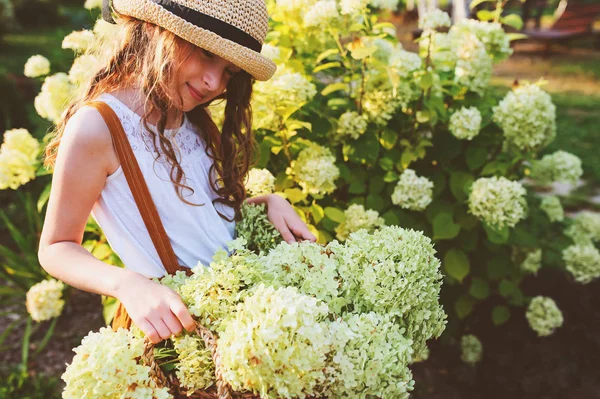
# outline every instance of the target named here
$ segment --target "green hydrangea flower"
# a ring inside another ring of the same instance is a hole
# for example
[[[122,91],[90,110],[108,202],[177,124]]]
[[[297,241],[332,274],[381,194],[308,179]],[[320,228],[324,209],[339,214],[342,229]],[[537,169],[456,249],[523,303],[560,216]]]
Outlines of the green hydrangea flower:
[[[483,347],[481,341],[474,335],[470,334],[462,337],[461,340],[461,360],[471,365],[475,365],[476,363],[480,362],[483,356]]]
[[[556,304],[554,300],[548,297],[540,296],[536,296],[530,303],[526,313],[526,317],[531,328],[537,332],[538,336],[546,336],[550,335],[559,327],[563,324],[563,317],[562,313]]]
[[[469,199],[469,209],[472,214],[486,223],[491,226],[500,229],[507,227],[514,227],[520,220],[525,218],[527,206],[525,199],[526,189],[518,182],[509,180],[503,177],[492,177],[490,178],[479,178],[473,183]]]
[[[564,220],[564,210],[558,197],[554,195],[550,195],[543,198],[540,205],[540,209],[544,211],[548,217],[551,222],[560,222]]]
[[[577,183],[583,174],[582,163],[580,158],[574,155],[564,151],[556,151],[555,153],[544,156],[541,160],[534,162],[531,174],[532,178],[542,184],[549,184],[553,182],[565,182],[573,184]]]
[[[283,240],[280,234],[268,218],[265,204],[250,204],[245,202],[242,206],[241,213],[243,218],[235,225],[236,236],[245,240],[247,248],[257,253],[263,252],[266,253],[277,245]]]
[[[574,277],[576,281],[585,284],[590,282],[599,277],[600,277],[600,253],[596,247],[593,244],[589,243],[587,244],[577,244],[567,247],[562,254],[566,264],[566,268]]]

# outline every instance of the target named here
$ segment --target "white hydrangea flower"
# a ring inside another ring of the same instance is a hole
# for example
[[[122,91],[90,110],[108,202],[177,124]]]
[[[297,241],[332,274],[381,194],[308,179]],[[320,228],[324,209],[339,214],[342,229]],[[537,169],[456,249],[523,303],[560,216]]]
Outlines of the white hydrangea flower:
[[[144,340],[133,336],[133,332],[120,328],[116,333],[110,327],[103,327],[97,332],[91,332],[82,340],[81,345],[73,350],[76,354],[61,377],[67,384],[61,396],[66,399],[79,399],[83,396],[98,398],[134,398],[173,399],[167,388],[159,388],[150,376],[150,370],[148,366],[138,364],[137,359],[142,356],[144,349]]]
[[[50,64],[49,60],[45,57],[41,55],[34,55],[29,58],[25,64],[24,69],[24,75],[31,78],[34,78],[46,75],[50,73]]]
[[[337,6],[336,0],[320,0],[310,7],[304,15],[304,25],[307,27],[321,27],[329,24],[340,16]]]
[[[265,43],[262,48],[261,50],[261,54],[266,57],[274,61],[280,60],[279,59],[281,55],[281,51],[280,48],[267,43]]]
[[[503,129],[506,142],[522,150],[528,150],[535,149],[548,144],[556,137],[556,109],[549,94],[542,90],[539,86],[533,84],[519,85],[510,92],[506,96],[493,110],[493,120]]]
[[[206,347],[202,338],[196,335],[184,334],[170,338],[178,355],[178,362],[176,366],[176,375],[181,385],[192,391],[209,388],[215,381],[215,373],[211,350]]]
[[[453,113],[449,122],[449,130],[456,138],[464,140],[471,140],[480,133],[482,118],[481,114],[476,107],[462,107],[461,109]]]
[[[74,90],[74,86],[71,83],[67,74],[61,72],[50,76],[46,77],[40,92],[34,101],[34,105],[37,112],[40,116],[55,123],[59,120],[61,115],[71,98]]]
[[[340,0],[341,14],[346,15],[351,15],[351,16],[359,14],[366,8],[370,1],[371,0]]]
[[[545,196],[542,200],[540,205],[540,209],[545,212],[551,222],[560,222],[564,220],[564,210],[558,197],[554,195],[548,195],[550,196]]]
[[[384,219],[380,217],[378,212],[374,210],[365,210],[364,205],[354,204],[348,207],[345,212],[345,218],[343,222],[335,228],[337,240],[343,241],[347,239],[350,233],[352,233],[361,229],[365,229],[369,231],[372,231],[378,227],[384,225]]]
[[[538,336],[547,336],[552,334],[558,327],[562,326],[564,320],[562,313],[552,298],[541,296],[536,296],[530,303],[526,312],[526,317],[531,328],[537,332]]]
[[[421,68],[422,62],[421,58],[418,54],[401,49],[397,49],[390,54],[388,64],[397,75],[402,78],[408,78],[412,72]]]
[[[294,11],[299,10],[306,6],[306,2],[301,0],[276,0],[276,7],[282,9],[286,11]]]
[[[336,189],[335,181],[341,173],[335,163],[335,156],[331,153],[330,149],[314,143],[310,145],[299,153],[297,159],[292,162],[288,172],[292,174],[304,191],[310,194],[330,194]]]
[[[600,241],[600,214],[598,213],[587,211],[583,211],[574,218],[574,222],[564,233],[571,238],[575,243],[582,244]]]
[[[96,8],[101,8],[102,6],[102,0],[86,0],[83,7],[89,10]]]
[[[31,135],[27,129],[20,128],[22,129],[10,129],[3,133],[4,142],[0,147],[0,152],[9,151],[16,151],[21,153],[32,160],[36,158],[39,153],[40,147],[39,141]]]
[[[419,19],[419,28],[425,31],[434,30],[441,27],[451,27],[451,20],[449,14],[439,9],[436,8],[425,13]]]
[[[452,44],[452,50],[456,55],[456,64],[454,76],[454,81],[458,84],[464,86],[469,90],[482,96],[489,85],[492,71],[492,60],[487,53],[484,45],[475,35],[470,33],[454,34],[450,33]]]
[[[392,202],[396,205],[398,205],[405,209],[420,211],[424,210],[432,201],[433,187],[433,182],[426,178],[417,176],[414,170],[410,169],[406,169],[401,175],[392,195]]]
[[[528,253],[524,260],[521,264],[521,269],[526,272],[536,274],[538,270],[542,267],[541,261],[542,261],[542,249],[537,249]]]
[[[462,361],[471,365],[475,365],[476,363],[480,362],[483,356],[483,347],[481,342],[475,335],[469,334],[461,337],[461,359]]]
[[[453,25],[450,31],[467,32],[474,34],[485,46],[487,53],[493,57],[496,62],[506,58],[511,55],[513,51],[510,47],[510,40],[503,29],[501,24],[496,22],[486,22],[473,19],[463,19],[455,25]]]
[[[260,273],[262,281],[274,287],[295,287],[303,294],[312,296],[326,303],[332,312],[339,313],[347,302],[342,296],[339,287],[339,278],[336,259],[324,248],[318,244],[309,242],[289,244],[282,242],[267,254],[254,266],[256,271]]]
[[[550,184],[553,182],[565,182],[573,184],[577,184],[583,173],[581,158],[564,151],[560,150],[551,154],[545,155],[541,160],[534,162],[531,174],[532,178],[542,184]]]
[[[260,394],[261,398],[272,399],[283,397],[302,397],[314,395],[316,387],[324,382],[325,376],[323,371],[326,365],[326,356],[332,346],[325,318],[329,312],[327,306],[316,299],[299,293],[295,288],[290,287],[277,289],[261,285],[239,305],[236,314],[224,322],[224,329],[220,336],[217,347],[221,357],[224,379],[229,382],[234,390],[251,390]]]
[[[498,229],[506,227],[513,227],[522,219],[526,218],[527,206],[525,199],[526,190],[519,182],[511,181],[503,177],[493,177],[489,178],[480,178],[473,183],[471,193],[469,197],[469,209],[472,214],[483,221],[487,224]]]
[[[411,91],[399,91],[397,96],[394,96],[391,91],[374,90],[366,93],[363,98],[363,108],[368,120],[378,125],[386,125],[400,107],[405,107],[411,100],[415,98],[415,94]]]
[[[396,11],[398,7],[398,0],[371,0],[370,3],[373,7],[383,10]]]
[[[431,34],[423,37],[419,43],[419,50],[422,57],[425,58],[429,50],[431,50],[430,58],[436,70],[443,72],[450,72],[454,70],[456,66],[457,56],[454,47],[458,41],[452,39],[456,36],[451,37],[446,33],[434,32]]]
[[[336,132],[337,135],[342,138],[349,137],[355,140],[359,138],[362,134],[366,132],[368,123],[365,117],[361,115],[354,111],[347,111],[341,115],[338,121],[338,126]]]
[[[389,40],[383,38],[375,37],[362,37],[361,42],[367,47],[374,47],[377,49],[372,56],[383,63],[388,63],[390,57],[392,53],[402,50],[402,44],[398,42],[393,42]]]
[[[112,24],[100,18],[95,22],[93,29],[93,33],[103,39],[110,39],[114,40],[114,38],[118,36],[122,31],[122,25],[116,24]]]
[[[395,316],[405,331],[405,336],[412,340],[415,353],[419,353],[425,348],[427,340],[439,336],[445,328],[446,316],[439,300],[442,277],[440,270],[440,262],[435,255],[435,250],[430,239],[421,232],[404,229],[397,226],[383,226],[370,234],[367,230],[360,230],[351,234],[343,245],[334,240],[326,247],[335,254],[345,298],[352,298],[355,312],[373,312]]]
[[[275,178],[269,170],[265,169],[254,168],[249,171],[247,181],[245,185],[246,190],[251,197],[256,196],[272,193],[274,190]]]
[[[586,284],[592,281],[600,276],[600,253],[594,245],[589,243],[585,244],[577,244],[567,247],[562,254],[566,265],[566,269],[574,276],[575,280],[581,283]]]
[[[276,131],[280,130],[280,118],[273,110],[281,107],[285,108],[305,103],[311,100],[316,95],[316,87],[305,75],[293,71],[289,68],[285,67],[278,67],[277,71],[269,81],[258,82],[254,85],[252,105],[253,109],[253,118],[257,130],[261,128]]]
[[[69,74],[69,78],[71,82],[75,85],[85,85],[96,73],[100,67],[98,60],[95,56],[91,55],[81,55],[75,59],[70,69]]]
[[[30,159],[20,152],[9,150],[0,153],[0,191],[9,188],[14,190],[27,183],[35,178],[36,169]]]
[[[73,50],[77,52],[82,52],[86,51],[95,40],[95,36],[93,31],[89,30],[73,31],[63,39],[62,46],[63,49],[69,49]]]
[[[65,302],[62,298],[62,292],[64,288],[64,284],[57,280],[51,279],[53,280],[44,280],[32,286],[28,291],[26,295],[26,307],[32,319],[38,322],[45,321],[60,316],[60,315],[65,304]]]
[[[412,356],[411,342],[404,335],[400,325],[393,322],[389,316],[371,313],[344,315],[342,319],[338,319],[330,325],[330,329],[335,353],[327,370],[329,384],[326,389],[325,397],[338,398],[378,397],[383,398],[409,398],[409,392],[413,390],[414,382],[408,365]]]

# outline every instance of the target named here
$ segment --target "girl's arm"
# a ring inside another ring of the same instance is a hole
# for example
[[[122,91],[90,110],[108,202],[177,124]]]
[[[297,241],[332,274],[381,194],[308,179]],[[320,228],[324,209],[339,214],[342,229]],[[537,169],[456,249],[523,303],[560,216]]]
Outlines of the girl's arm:
[[[259,204],[264,203],[267,207],[268,217],[275,227],[280,233],[285,241],[289,243],[296,242],[296,240],[308,240],[312,242],[316,242],[316,236],[308,230],[307,226],[302,220],[287,200],[275,194],[263,195],[246,199],[247,203]]]
[[[38,258],[41,265],[50,275],[74,287],[86,291],[118,298],[122,302],[135,323],[155,343],[181,331],[183,324],[190,332],[195,325],[187,309],[177,294],[167,287],[150,280],[140,274],[105,263],[97,259],[81,246],[85,227],[92,208],[103,188],[111,165],[118,164],[109,130],[98,111],[89,107],[83,107],[68,121],[57,155],[52,181],[52,186],[38,252]]]

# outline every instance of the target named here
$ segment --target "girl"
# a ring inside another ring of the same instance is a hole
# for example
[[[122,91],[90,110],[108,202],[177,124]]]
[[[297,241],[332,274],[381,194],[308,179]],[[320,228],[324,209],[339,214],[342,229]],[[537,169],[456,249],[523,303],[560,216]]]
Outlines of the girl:
[[[117,298],[136,325],[155,343],[181,332],[183,327],[192,332],[195,326],[190,313],[174,291],[147,278],[164,276],[165,270],[142,219],[116,153],[110,129],[98,109],[85,104],[95,100],[107,104],[120,120],[150,193],[179,264],[189,268],[200,262],[207,267],[214,252],[233,239],[234,220],[239,219],[241,206],[245,199],[244,181],[253,153],[250,100],[253,80],[268,80],[276,70],[274,63],[259,53],[267,31],[268,17],[263,0],[115,0],[112,6],[122,27],[123,38],[104,66],[93,76],[82,99],[69,105],[56,129],[56,135],[46,148],[45,165],[54,168],[53,182],[38,253],[40,264],[52,276],[80,289]],[[267,195],[246,200],[267,205],[269,218],[287,242],[303,239],[316,240],[286,200],[276,195]],[[125,264],[125,269],[100,262],[81,246],[84,230],[90,213],[102,228],[111,246]],[[212,101],[226,100],[224,123],[221,133],[206,108]]]

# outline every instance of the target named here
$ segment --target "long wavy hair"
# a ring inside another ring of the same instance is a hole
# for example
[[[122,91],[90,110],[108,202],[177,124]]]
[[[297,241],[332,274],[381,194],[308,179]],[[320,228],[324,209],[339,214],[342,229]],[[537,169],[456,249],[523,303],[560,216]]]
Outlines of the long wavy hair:
[[[156,153],[165,155],[171,168],[170,177],[179,198],[191,206],[203,206],[187,201],[180,193],[184,188],[195,191],[183,183],[184,172],[176,157],[172,143],[164,134],[168,112],[177,109],[174,104],[181,104],[181,99],[172,99],[171,94],[179,72],[184,62],[197,47],[159,26],[126,16],[120,16],[121,39],[105,57],[106,62],[93,76],[81,96],[69,104],[55,128],[54,133],[45,150],[44,166],[50,169],[54,166],[58,149],[68,120],[81,107],[101,94],[131,87],[139,87],[144,96],[145,107],[142,119],[145,129],[152,139]],[[187,117],[207,144],[207,154],[213,161],[209,173],[211,186],[219,197],[213,201],[232,207],[235,212],[234,220],[239,220],[241,206],[246,197],[244,181],[254,155],[255,141],[251,127],[252,115],[250,103],[253,79],[248,73],[242,70],[231,77],[224,92],[211,101],[225,101],[224,121],[221,132],[206,109],[211,103],[203,104],[188,112]],[[161,116],[156,124],[158,135],[149,126],[148,118],[158,110]],[[182,122],[184,113],[177,111],[177,116]],[[220,213],[221,218],[230,219]],[[157,150],[157,140],[161,150]]]

